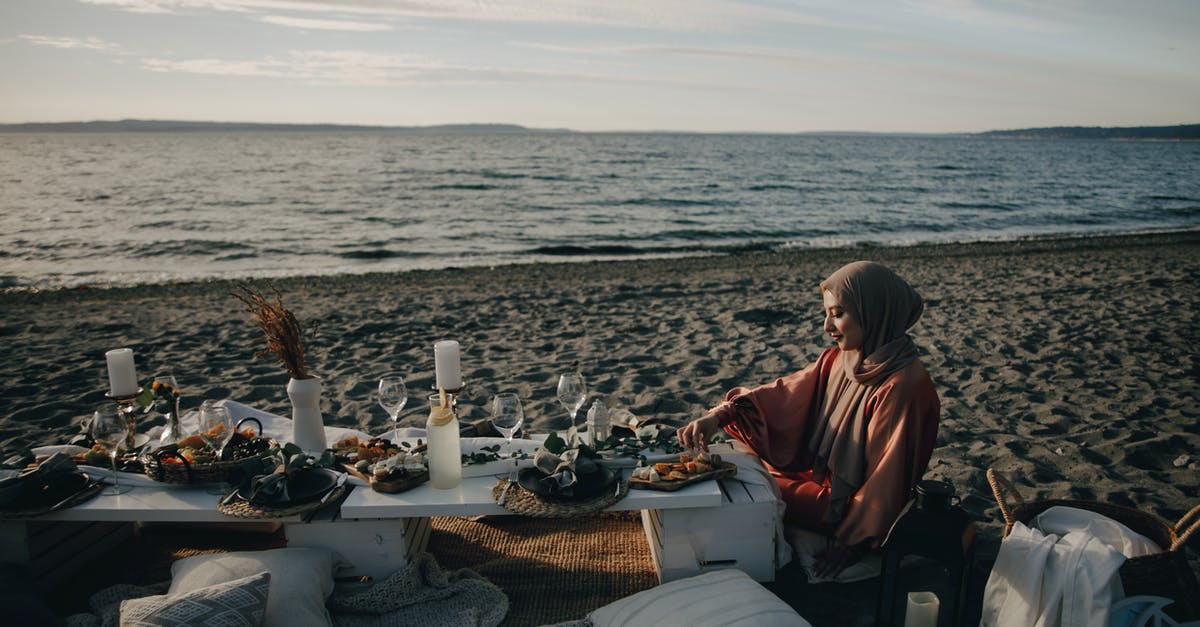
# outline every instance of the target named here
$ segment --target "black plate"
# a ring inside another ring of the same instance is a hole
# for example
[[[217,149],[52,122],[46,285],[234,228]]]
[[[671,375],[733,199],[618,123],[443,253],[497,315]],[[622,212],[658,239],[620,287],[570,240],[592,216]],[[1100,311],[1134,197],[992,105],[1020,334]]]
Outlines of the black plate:
[[[20,495],[15,498],[6,505],[6,509],[22,510],[44,508],[53,506],[82,491],[90,485],[90,478],[83,472],[68,472],[55,474],[46,483],[34,484],[28,483],[22,486]]]
[[[285,502],[268,501],[268,505],[294,504],[302,503],[316,498],[323,495],[335,486],[339,474],[328,469],[318,468],[300,472],[288,482],[288,488],[289,500]],[[247,485],[238,489],[238,498],[250,502],[251,487]]]
[[[603,466],[597,466],[597,471],[586,475],[578,476],[572,496],[549,493],[539,482],[547,475],[535,468],[530,468],[520,471],[518,481],[519,485],[526,490],[543,498],[561,500],[577,500],[589,498],[605,492],[607,490],[611,490],[616,480],[616,476],[613,471]]]

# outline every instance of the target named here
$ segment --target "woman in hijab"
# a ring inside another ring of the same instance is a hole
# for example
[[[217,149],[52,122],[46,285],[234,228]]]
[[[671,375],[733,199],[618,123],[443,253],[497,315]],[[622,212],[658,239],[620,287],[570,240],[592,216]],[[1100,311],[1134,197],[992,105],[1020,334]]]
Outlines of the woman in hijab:
[[[825,350],[815,363],[798,372],[753,389],[739,387],[729,391],[724,402],[678,431],[679,443],[688,448],[703,449],[720,428],[755,450],[775,477],[786,505],[785,522],[822,533],[831,538],[830,548],[817,558],[816,575],[833,577],[881,543],[925,469],[934,446],[941,405],[929,375],[918,360],[916,346],[907,333],[924,311],[923,300],[903,279],[883,265],[862,260],[840,268],[819,285],[824,304],[824,328],[836,345]]]

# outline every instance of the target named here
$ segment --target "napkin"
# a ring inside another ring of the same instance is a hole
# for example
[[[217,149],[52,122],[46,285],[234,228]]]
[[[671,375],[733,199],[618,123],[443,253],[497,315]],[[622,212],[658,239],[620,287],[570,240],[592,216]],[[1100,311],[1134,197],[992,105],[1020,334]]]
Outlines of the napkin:
[[[598,471],[599,467],[593,459],[591,450],[583,445],[577,448],[563,450],[562,455],[556,455],[543,448],[537,450],[534,462],[536,468],[546,476],[539,480],[539,484],[548,494],[562,496],[573,496],[575,487],[579,480],[580,475],[589,475]]]
[[[37,466],[23,470],[16,474],[7,476],[0,480],[0,505],[7,505],[23,501],[22,497],[53,489],[63,480],[68,480],[67,475],[78,475],[79,471],[69,454],[60,452],[52,455]]]
[[[274,472],[268,474],[256,476],[252,479],[248,499],[251,503],[287,503],[290,499],[288,485],[298,474],[316,468],[316,458],[302,453],[298,453],[289,457],[282,463],[278,465]]]

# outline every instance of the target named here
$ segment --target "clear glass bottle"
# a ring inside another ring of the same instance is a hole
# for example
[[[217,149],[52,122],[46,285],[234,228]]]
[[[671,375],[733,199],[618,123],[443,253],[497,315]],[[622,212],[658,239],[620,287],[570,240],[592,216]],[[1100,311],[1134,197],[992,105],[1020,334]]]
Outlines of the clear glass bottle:
[[[436,394],[429,396],[430,412],[426,427],[427,433],[427,454],[430,476],[430,485],[437,489],[453,489],[460,485],[462,478],[461,451],[460,447],[459,422],[455,413],[451,395]]]

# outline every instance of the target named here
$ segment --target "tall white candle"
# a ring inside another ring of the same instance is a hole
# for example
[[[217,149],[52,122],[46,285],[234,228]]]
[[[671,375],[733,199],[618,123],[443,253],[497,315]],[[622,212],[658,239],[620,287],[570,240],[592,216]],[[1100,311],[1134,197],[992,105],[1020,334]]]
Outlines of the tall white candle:
[[[446,390],[456,390],[462,387],[462,379],[460,357],[460,347],[458,341],[444,340],[434,344],[436,384],[438,388]]]
[[[908,592],[905,619],[904,623],[905,627],[938,627],[939,600],[935,593],[926,591]]]
[[[133,352],[128,347],[106,351],[106,358],[110,388],[110,395],[115,398],[129,397],[137,394],[138,388]]]

